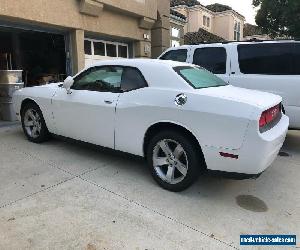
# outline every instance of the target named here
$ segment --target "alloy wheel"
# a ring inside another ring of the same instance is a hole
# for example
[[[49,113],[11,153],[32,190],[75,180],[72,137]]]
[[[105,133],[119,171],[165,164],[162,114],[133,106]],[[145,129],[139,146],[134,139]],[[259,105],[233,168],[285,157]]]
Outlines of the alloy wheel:
[[[39,114],[36,110],[32,109],[29,109],[25,112],[24,117],[24,126],[27,133],[30,137],[35,138],[39,137],[41,133],[42,125],[41,118]]]
[[[186,177],[188,170],[188,160],[187,155],[184,149],[181,144],[174,140],[168,139],[163,139],[157,143],[153,150],[153,166],[159,178],[166,182],[170,184],[176,184],[182,181]]]

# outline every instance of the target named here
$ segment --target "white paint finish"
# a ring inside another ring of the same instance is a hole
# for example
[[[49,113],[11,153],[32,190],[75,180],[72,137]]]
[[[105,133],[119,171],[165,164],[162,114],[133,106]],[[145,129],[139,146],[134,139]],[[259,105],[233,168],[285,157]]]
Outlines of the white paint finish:
[[[115,109],[119,93],[110,93],[80,90],[70,90],[73,92],[69,95],[64,88],[59,88],[52,99],[52,104],[49,108],[52,110],[55,122],[55,133],[61,135],[83,141],[101,145],[110,148],[114,148],[114,135],[115,113]],[[105,103],[110,102],[112,103]]]
[[[236,43],[222,44],[220,43],[214,44],[183,46],[168,49],[161,56],[171,50],[184,49],[182,48],[190,50],[187,60],[188,63],[193,63],[193,57],[194,53],[197,48],[222,47],[226,49],[227,53],[226,74],[218,74],[223,80],[235,86],[245,88],[263,91],[279,95],[283,98],[283,105],[286,112],[290,119],[290,127],[300,129],[300,100],[299,96],[300,90],[300,75],[268,75],[244,74],[240,72],[238,57],[237,46],[241,43],[235,42]],[[242,44],[252,44],[243,42]],[[275,43],[273,42],[263,42],[266,43]],[[288,41],[284,41],[284,43],[288,43]]]
[[[30,87],[21,89],[16,92],[13,96],[13,103],[16,113],[19,113],[18,118],[20,120],[21,105],[23,100],[27,99],[27,98],[32,100],[36,102],[39,106],[43,113],[44,118],[48,128],[51,131],[55,129],[53,117],[51,110],[51,109],[48,108],[51,106],[51,99],[52,97],[55,93],[57,89],[57,84],[47,84],[49,85],[45,85],[36,87]]]
[[[146,132],[150,126],[162,122],[167,122],[179,125],[188,130],[194,135],[203,149],[205,158],[209,169],[247,173],[257,173],[262,171],[274,160],[274,156],[279,150],[287,131],[288,119],[284,114],[280,123],[264,135],[270,137],[264,138],[260,133],[258,127],[258,121],[262,112],[271,107],[281,102],[281,97],[272,94],[229,86],[201,89],[195,90],[187,83],[172,69],[176,66],[188,66],[190,64],[167,61],[138,59],[134,60],[123,59],[125,60],[103,61],[95,66],[111,65],[128,66],[138,68],[144,76],[149,86],[144,88],[122,93],[95,92],[84,90],[74,90],[68,95],[65,89],[55,84],[42,87],[26,88],[15,93],[14,100],[16,110],[20,110],[21,102],[28,97],[37,102],[45,116],[46,124],[50,124],[49,128],[50,132],[107,147],[143,156],[143,145]],[[226,159],[219,155],[219,151],[234,152],[242,155],[238,161]],[[174,102],[176,96],[183,92],[187,97],[187,103],[179,108]],[[258,164],[255,168],[250,163],[253,155]],[[104,103],[107,99],[111,104]]]

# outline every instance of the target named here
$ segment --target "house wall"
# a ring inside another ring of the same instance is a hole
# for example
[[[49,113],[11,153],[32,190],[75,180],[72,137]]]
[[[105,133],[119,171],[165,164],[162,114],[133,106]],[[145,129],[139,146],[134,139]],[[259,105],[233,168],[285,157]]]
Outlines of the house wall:
[[[211,12],[206,10],[207,9],[202,8],[201,11],[201,15],[200,19],[201,27],[202,28],[208,31],[209,32],[213,33],[214,21],[214,16]],[[203,16],[205,16],[209,18],[210,18],[210,26],[208,27],[203,24]]]
[[[232,35],[231,32],[231,27],[233,27],[233,19],[229,17],[231,16],[221,15],[223,16],[215,16],[214,19],[214,28],[213,33],[225,39],[226,40],[233,40],[233,28],[232,31]]]
[[[174,7],[174,9],[187,17],[187,23],[184,28],[185,33],[190,32],[197,32],[201,28],[206,30],[227,40],[234,40],[234,22],[235,20],[241,23],[241,32],[240,30],[241,41],[243,38],[243,29],[245,21],[243,17],[239,15],[235,12],[231,10],[217,13],[211,11],[202,6],[197,6],[192,7],[182,6],[178,6]],[[208,27],[203,25],[203,17],[204,15],[210,18],[210,26]]]
[[[157,4],[158,12],[157,20],[154,25],[152,29],[151,35],[152,39],[152,51],[151,49],[152,58],[156,58],[164,51],[168,48],[170,47],[170,0],[158,0]]]
[[[158,18],[158,13],[164,19],[169,17],[169,0],[133,0],[129,1],[119,0],[22,0],[15,1],[9,0],[0,0],[0,24],[20,25],[42,29],[50,29],[62,32],[70,36],[70,47],[72,47],[73,65],[73,71],[76,72],[84,67],[84,39],[86,35],[91,35],[94,37],[104,37],[110,40],[122,41],[132,43],[134,54],[137,57],[151,57],[151,30]],[[166,40],[169,42],[169,23],[155,27],[165,38],[155,41],[156,46],[164,47],[167,44],[159,45]]]

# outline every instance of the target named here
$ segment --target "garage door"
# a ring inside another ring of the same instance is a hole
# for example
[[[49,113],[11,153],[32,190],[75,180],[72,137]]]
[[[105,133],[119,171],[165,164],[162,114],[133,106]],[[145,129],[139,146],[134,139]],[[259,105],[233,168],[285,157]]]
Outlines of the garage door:
[[[85,39],[84,43],[85,55],[85,65],[86,67],[98,62],[98,61],[110,59],[125,58],[129,58],[128,44],[124,43],[114,42],[101,40],[89,39]]]

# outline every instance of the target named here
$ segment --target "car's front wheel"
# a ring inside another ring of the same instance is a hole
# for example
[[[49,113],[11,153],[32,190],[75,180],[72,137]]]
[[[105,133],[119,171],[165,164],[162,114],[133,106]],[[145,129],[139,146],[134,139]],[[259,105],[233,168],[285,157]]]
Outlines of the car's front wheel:
[[[36,143],[40,143],[45,141],[49,139],[50,135],[44,120],[43,115],[39,107],[34,103],[28,103],[22,110],[21,114],[21,118],[23,130],[25,134],[28,139],[29,140]]]
[[[196,150],[196,146],[185,135],[175,131],[163,131],[152,138],[147,149],[147,158],[150,169],[151,167],[151,172],[154,179],[159,185],[165,189],[176,192],[182,191],[190,186],[196,180],[204,166],[198,151]]]

